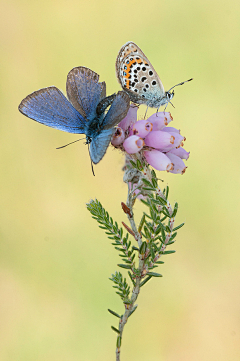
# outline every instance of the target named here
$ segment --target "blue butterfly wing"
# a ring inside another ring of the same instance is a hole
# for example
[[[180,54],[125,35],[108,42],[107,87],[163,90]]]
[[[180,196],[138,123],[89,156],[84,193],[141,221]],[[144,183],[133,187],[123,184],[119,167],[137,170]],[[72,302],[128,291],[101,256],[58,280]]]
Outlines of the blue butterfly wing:
[[[92,120],[96,115],[96,108],[100,100],[106,96],[106,86],[105,82],[99,83],[99,75],[91,70],[85,67],[75,67],[68,73],[66,86],[67,90],[67,94],[70,101],[74,107],[87,120]]]
[[[112,137],[113,133],[114,135],[115,130],[114,128],[110,128],[112,129],[104,130],[92,139],[91,144],[90,142],[90,147],[89,151],[91,159],[94,164],[96,164],[102,159],[105,154]]]
[[[75,109],[58,88],[51,86],[53,87],[44,88],[34,92],[23,99],[19,106],[19,111],[23,114],[32,119],[47,126],[71,133],[85,133],[85,120],[79,112]]]
[[[127,114],[130,104],[130,99],[126,92],[122,91],[119,91],[116,96],[113,102],[104,119],[101,127],[104,129],[109,129],[117,125]]]

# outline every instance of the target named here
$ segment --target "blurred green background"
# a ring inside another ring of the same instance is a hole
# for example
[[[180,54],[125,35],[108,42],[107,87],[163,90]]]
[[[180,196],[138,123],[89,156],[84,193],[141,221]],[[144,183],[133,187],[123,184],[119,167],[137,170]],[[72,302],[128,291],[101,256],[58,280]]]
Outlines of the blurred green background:
[[[110,148],[102,161],[95,168],[96,177],[92,176],[87,147],[81,142],[61,150],[55,148],[77,139],[77,135],[73,135],[43,126],[21,115],[17,108],[21,100],[30,93],[40,88],[55,85],[64,91],[67,74],[73,67],[83,65],[95,70],[107,84],[107,94],[120,90],[115,75],[115,60],[121,46],[129,40],[136,42],[149,58],[161,78],[166,89],[193,76],[194,81],[176,89],[173,108],[169,107],[174,119],[172,125],[180,129],[187,139],[185,148],[191,152],[187,171],[183,176],[163,173],[158,174],[170,185],[170,200],[180,202],[177,223],[187,222],[181,230],[174,248],[178,252],[165,258],[165,263],[159,270],[165,277],[150,282],[143,288],[138,301],[138,310],[130,319],[124,331],[122,360],[203,361],[240,361],[240,274],[239,270],[240,246],[238,229],[239,217],[239,129],[239,102],[240,1],[139,0],[105,1],[48,0],[36,1],[1,0],[0,15],[1,63],[0,71],[1,147],[0,270],[0,359],[4,361],[75,361],[114,360],[116,336],[110,329],[111,325],[117,326],[117,320],[106,311],[108,307],[122,314],[123,308],[108,279],[119,261],[117,254],[84,206],[92,198],[97,197],[118,222],[127,221],[119,204],[126,199],[126,187],[122,180],[123,155]],[[140,217],[141,204],[136,203],[136,216]],[[140,106],[139,115],[144,115],[145,107]]]

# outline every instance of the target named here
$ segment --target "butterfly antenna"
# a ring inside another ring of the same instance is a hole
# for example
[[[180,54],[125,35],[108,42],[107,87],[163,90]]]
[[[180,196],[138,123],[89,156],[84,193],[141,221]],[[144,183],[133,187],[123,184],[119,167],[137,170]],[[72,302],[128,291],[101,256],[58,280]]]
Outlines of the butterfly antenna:
[[[177,86],[182,85],[187,82],[189,82],[193,80],[193,78],[190,79],[186,81],[184,81],[174,86],[168,90],[168,92]]]
[[[95,176],[94,170],[93,167],[93,163],[91,157],[92,156],[90,156],[91,166],[93,175]],[[88,145],[88,152],[89,150],[89,143],[87,143]],[[90,151],[89,154],[90,155]]]
[[[57,148],[55,149],[60,149],[65,147],[69,145],[84,139],[85,138],[80,138],[82,139],[79,139],[75,141],[69,143],[63,146]]]

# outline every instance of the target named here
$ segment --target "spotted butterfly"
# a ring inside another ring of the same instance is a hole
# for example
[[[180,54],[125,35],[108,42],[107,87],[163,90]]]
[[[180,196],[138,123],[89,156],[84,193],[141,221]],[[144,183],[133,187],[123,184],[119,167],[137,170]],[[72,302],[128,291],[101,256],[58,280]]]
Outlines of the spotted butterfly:
[[[170,102],[174,95],[174,91],[170,92],[174,87],[185,83],[192,80],[192,78],[184,82],[181,82],[165,92],[163,85],[157,73],[141,49],[134,43],[130,41],[123,45],[119,52],[116,61],[116,72],[117,78],[123,89],[129,96],[132,101],[139,104],[145,104],[149,107],[157,108]]]

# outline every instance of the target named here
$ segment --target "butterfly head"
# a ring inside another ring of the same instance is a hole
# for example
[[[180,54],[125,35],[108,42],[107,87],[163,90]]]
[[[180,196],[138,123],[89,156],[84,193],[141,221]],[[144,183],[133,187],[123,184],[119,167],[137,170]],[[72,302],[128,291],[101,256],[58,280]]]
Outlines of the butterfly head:
[[[166,99],[169,103],[170,102],[174,96],[174,89],[172,92],[168,91],[165,93]]]

